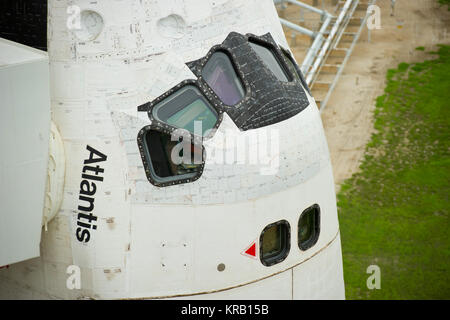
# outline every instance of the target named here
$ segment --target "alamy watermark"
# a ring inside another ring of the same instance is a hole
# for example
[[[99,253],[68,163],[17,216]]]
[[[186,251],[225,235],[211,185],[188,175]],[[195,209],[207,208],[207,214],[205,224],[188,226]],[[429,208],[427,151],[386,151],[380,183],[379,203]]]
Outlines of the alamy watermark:
[[[75,265],[71,265],[67,267],[66,272],[69,275],[66,281],[66,285],[67,289],[72,290],[77,289],[77,290],[81,289],[81,270],[79,266]]]
[[[377,5],[370,5],[367,10],[367,12],[369,16],[366,23],[368,29],[371,30],[377,29],[381,29],[381,8]]]
[[[72,5],[67,7],[66,12],[68,16],[66,21],[66,25],[69,30],[80,30],[81,28],[81,10],[79,6],[75,5]]]
[[[172,163],[176,165],[183,164],[195,165],[207,160],[209,165],[254,165],[259,167],[259,173],[262,175],[274,175],[278,173],[280,162],[280,135],[278,129],[268,129],[264,128],[244,132],[228,129],[224,132],[213,129],[207,130],[202,134],[202,121],[194,121],[194,134],[197,139],[192,139],[190,132],[184,129],[177,129],[172,132],[170,141],[177,142],[175,146],[170,150],[170,159]],[[203,155],[203,144],[207,147],[208,151],[204,160]],[[204,141],[201,136],[212,137]]]
[[[377,265],[371,265],[367,268],[366,273],[371,274],[368,278],[366,282],[367,288],[370,290],[377,289],[381,289],[381,271],[379,266]]]

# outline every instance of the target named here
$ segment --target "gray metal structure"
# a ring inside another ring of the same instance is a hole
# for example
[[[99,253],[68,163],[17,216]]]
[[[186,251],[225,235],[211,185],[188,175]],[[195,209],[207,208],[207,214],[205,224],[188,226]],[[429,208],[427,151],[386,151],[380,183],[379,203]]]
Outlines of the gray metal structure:
[[[274,4],[280,4],[284,7],[288,3],[316,13],[320,14],[322,23],[318,32],[309,30],[285,19],[280,18],[281,23],[285,26],[292,29],[297,32],[310,36],[313,40],[300,67],[305,77],[307,83],[312,89],[315,85],[328,88],[326,95],[320,102],[321,113],[326,106],[344,68],[366,24],[369,15],[367,11],[364,17],[359,20],[360,25],[358,31],[350,33],[346,31],[347,27],[352,19],[355,12],[358,6],[366,5],[369,6],[375,4],[376,0],[370,0],[366,3],[359,0],[342,0],[338,1],[335,11],[337,15],[335,16],[325,11],[295,0],[274,0]],[[331,82],[322,83],[317,80],[329,56],[334,51],[341,51],[344,55],[344,60],[338,65],[329,65],[336,70],[335,76]],[[339,44],[343,35],[351,35],[353,39],[349,48],[338,48]]]

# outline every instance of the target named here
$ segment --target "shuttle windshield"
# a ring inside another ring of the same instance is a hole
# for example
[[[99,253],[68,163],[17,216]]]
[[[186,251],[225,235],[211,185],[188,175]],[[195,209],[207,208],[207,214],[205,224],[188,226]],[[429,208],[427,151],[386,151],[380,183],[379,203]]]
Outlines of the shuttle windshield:
[[[204,135],[206,131],[213,128],[218,119],[217,113],[210,105],[197,88],[193,86],[186,86],[158,104],[157,104],[153,110],[153,114],[157,119],[174,127],[188,130],[190,133],[195,134]],[[195,132],[196,121],[201,123],[201,132]]]
[[[229,58],[225,53],[218,51],[213,54],[204,67],[202,71],[202,75],[207,83],[214,91],[224,104],[232,106],[241,101],[244,96],[244,89],[235,71]]]

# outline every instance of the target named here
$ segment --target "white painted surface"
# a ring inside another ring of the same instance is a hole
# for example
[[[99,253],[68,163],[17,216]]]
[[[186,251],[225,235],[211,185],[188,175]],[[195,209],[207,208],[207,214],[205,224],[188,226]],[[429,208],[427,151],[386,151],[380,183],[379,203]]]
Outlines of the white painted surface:
[[[179,297],[174,299],[198,299],[202,300],[225,299],[262,300],[288,300],[292,299],[299,300],[337,300],[345,298],[345,289],[343,285],[342,271],[342,262],[340,246],[340,238],[338,234],[327,248],[316,254],[309,259],[288,270],[270,277],[242,286],[218,292],[189,296]]]
[[[0,245],[0,266],[14,263],[39,256],[39,249],[46,177],[47,171],[49,135],[50,129],[50,103],[48,58],[46,54],[0,39],[0,106]]]
[[[293,269],[293,299],[298,300],[336,300],[345,299],[345,291],[343,275],[340,235],[330,245],[327,249],[322,251],[309,262],[303,263]]]
[[[292,271],[290,268],[289,270],[262,280],[243,286],[219,292],[175,298],[181,300],[185,299],[194,300],[198,299],[201,300],[226,300],[230,299],[243,300],[292,300]]]

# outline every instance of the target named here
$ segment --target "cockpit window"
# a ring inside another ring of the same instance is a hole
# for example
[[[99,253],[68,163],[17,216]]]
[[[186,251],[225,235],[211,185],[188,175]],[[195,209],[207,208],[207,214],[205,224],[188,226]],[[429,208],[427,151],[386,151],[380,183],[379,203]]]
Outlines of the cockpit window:
[[[154,107],[152,113],[155,118],[160,121],[168,124],[174,127],[188,130],[190,133],[200,135],[205,135],[206,131],[214,127],[218,120],[218,115],[215,110],[203,96],[199,90],[193,86],[186,86],[181,89],[159,103]],[[196,132],[196,126],[198,126],[201,125],[201,131],[199,127],[199,132]]]
[[[196,159],[203,161],[203,150],[201,146],[197,146],[191,143],[190,146],[190,156],[186,162],[183,153],[182,142],[178,141],[171,141],[171,136],[168,134],[154,130],[150,130],[145,133],[144,142],[147,166],[149,167],[151,178],[158,184],[181,180],[191,179],[198,175],[201,171],[202,163],[196,163]],[[176,161],[176,159],[183,159],[183,161]],[[178,164],[177,162],[182,162]]]
[[[150,183],[160,187],[192,182],[200,178],[206,162],[202,160],[202,165],[176,162],[171,159],[177,144],[169,140],[169,134],[174,140],[180,129],[192,138],[195,144],[206,139],[213,138],[224,116],[228,116],[241,131],[256,129],[283,121],[296,115],[309,105],[309,100],[296,75],[302,79],[302,74],[292,58],[288,61],[277,44],[269,33],[259,37],[251,34],[243,35],[235,32],[231,32],[221,44],[213,46],[205,57],[193,61],[185,62],[197,79],[186,79],[151,101],[138,106],[138,111],[147,113],[151,123],[140,130],[137,139],[144,170]],[[265,247],[269,253],[266,257],[272,262],[268,241],[266,237]],[[278,229],[284,236],[289,228],[284,225]],[[285,251],[283,242],[280,258]],[[183,149],[186,155],[189,149]],[[205,152],[202,147],[202,157]]]
[[[287,74],[283,69],[274,53],[268,48],[264,46],[249,40],[250,45],[257,54],[277,78],[282,81],[287,82],[290,80]]]
[[[202,70],[202,76],[208,84],[222,101],[225,105],[233,106],[243,99],[244,95],[244,88],[229,58],[225,53],[218,51],[213,54],[205,65]]]
[[[285,57],[290,69],[291,69],[294,76],[296,80],[301,81],[302,81],[299,75],[293,62],[289,56],[288,53],[287,55],[283,49],[282,52]]]
[[[295,79],[301,83],[304,89],[306,89],[310,94],[310,90],[305,80],[303,75],[300,70],[296,65],[295,60],[294,62],[293,58],[286,49],[282,48],[281,47],[281,51],[283,54],[290,70],[291,70],[291,74],[293,74]]]

